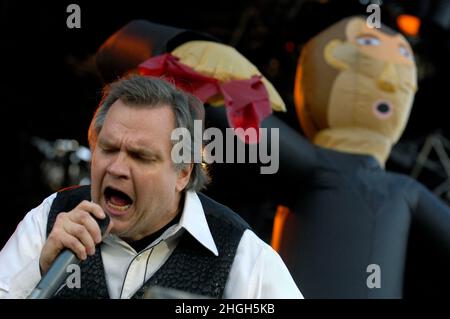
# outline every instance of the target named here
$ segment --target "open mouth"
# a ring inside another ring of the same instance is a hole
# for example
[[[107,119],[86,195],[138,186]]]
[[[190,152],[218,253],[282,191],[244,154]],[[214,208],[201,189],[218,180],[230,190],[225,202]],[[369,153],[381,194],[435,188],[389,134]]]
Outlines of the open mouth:
[[[393,108],[391,104],[392,103],[390,103],[386,101],[377,101],[373,106],[373,111],[376,116],[382,119],[385,119],[389,117],[392,113]]]
[[[119,190],[115,189],[111,187],[106,187],[104,191],[104,197],[106,201],[107,204],[112,208],[118,211],[125,211],[133,204],[133,200],[125,193]]]

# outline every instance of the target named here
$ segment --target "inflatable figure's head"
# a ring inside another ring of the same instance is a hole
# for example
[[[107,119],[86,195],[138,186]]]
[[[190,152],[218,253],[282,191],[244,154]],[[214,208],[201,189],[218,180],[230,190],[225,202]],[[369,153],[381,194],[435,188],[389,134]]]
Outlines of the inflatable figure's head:
[[[393,144],[398,141],[407,123],[417,86],[416,65],[411,47],[402,35],[383,25],[379,28],[372,28],[368,26],[364,17],[356,16],[343,19],[317,35],[304,46],[298,64],[294,94],[297,113],[305,134],[316,144],[346,152],[373,155],[383,166]]]

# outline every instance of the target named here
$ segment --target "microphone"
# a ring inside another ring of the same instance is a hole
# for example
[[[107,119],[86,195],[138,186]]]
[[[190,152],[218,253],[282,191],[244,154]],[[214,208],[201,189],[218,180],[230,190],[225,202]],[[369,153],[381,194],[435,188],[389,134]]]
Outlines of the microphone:
[[[75,254],[69,249],[65,249],[60,253],[50,267],[46,274],[42,277],[40,281],[34,289],[27,299],[47,299],[52,297],[57,290],[63,283],[70,274],[66,271],[68,266],[72,264],[78,264],[81,262]],[[110,220],[109,216],[105,213],[106,217],[103,219],[99,219],[93,216],[99,225],[102,235],[104,234],[109,224]]]

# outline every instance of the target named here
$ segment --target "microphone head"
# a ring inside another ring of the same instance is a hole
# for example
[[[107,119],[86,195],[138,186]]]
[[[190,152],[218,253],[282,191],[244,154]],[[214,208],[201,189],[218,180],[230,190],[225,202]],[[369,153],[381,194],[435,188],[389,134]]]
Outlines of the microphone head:
[[[100,228],[101,233],[102,237],[105,233],[108,227],[110,222],[110,218],[108,214],[105,213],[105,218],[101,219],[98,218],[94,216],[92,216],[97,222]]]

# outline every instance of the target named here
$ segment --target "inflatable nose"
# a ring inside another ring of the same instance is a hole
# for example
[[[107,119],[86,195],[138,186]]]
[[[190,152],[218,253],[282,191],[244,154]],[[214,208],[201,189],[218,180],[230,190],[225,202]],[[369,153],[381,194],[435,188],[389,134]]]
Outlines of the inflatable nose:
[[[380,88],[385,91],[389,92],[393,92],[397,90],[398,88],[399,82],[399,78],[396,70],[393,64],[394,63],[386,63],[386,64],[380,75],[379,75],[377,83],[379,87]]]

